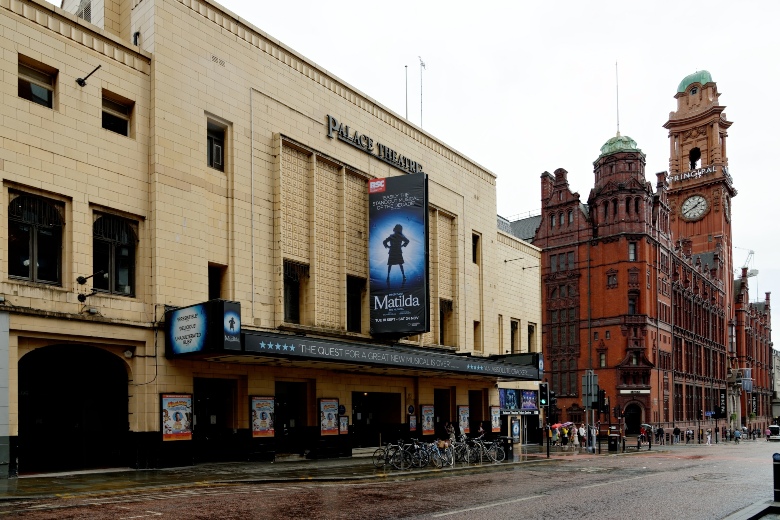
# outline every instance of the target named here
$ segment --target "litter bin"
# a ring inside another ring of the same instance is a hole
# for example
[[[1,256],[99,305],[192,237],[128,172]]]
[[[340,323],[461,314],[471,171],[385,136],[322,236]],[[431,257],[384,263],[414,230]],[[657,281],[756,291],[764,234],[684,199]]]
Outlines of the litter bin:
[[[514,442],[513,437],[509,436],[499,438],[500,444],[504,449],[506,457],[505,461],[506,460],[512,460],[513,454],[513,446]]]
[[[621,437],[617,434],[610,434],[608,437],[608,452],[617,452],[618,450],[619,437]]]

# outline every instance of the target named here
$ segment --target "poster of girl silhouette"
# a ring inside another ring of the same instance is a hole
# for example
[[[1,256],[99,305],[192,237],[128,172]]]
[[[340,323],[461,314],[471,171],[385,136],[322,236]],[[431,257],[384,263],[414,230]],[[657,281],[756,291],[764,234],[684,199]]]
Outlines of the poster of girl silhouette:
[[[369,256],[370,278],[370,323],[372,334],[396,334],[427,332],[429,328],[428,267],[428,211],[427,176],[422,173],[369,180]]]

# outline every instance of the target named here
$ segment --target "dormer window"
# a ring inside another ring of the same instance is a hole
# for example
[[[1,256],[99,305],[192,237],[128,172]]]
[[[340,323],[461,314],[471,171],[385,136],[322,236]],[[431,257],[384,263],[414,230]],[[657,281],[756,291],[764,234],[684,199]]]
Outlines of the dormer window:
[[[698,93],[698,88],[696,87],[692,87],[690,91],[690,95],[694,95]]]

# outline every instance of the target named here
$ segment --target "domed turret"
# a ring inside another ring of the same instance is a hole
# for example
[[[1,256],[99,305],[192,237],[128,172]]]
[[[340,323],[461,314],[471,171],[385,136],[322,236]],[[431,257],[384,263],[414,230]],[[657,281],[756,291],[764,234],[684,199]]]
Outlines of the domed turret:
[[[641,154],[644,158],[644,153],[637,146],[637,142],[628,136],[623,136],[618,132],[616,136],[609,139],[600,149],[601,153],[598,159],[619,152],[633,152]]]
[[[698,83],[703,86],[709,83],[713,82],[711,75],[707,70],[701,70],[687,76],[680,82],[677,92],[682,93],[686,91],[689,86],[695,83]]]

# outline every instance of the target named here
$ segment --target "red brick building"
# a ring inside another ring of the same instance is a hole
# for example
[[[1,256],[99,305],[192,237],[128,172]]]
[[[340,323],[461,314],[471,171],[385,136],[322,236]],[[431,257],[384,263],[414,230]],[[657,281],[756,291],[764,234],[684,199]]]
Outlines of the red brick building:
[[[676,92],[677,108],[666,123],[670,142],[669,171],[655,174],[655,186],[645,178],[645,155],[630,137],[618,135],[606,141],[594,166],[594,184],[585,204],[569,186],[565,169],[541,175],[542,215],[513,223],[513,230],[537,226],[531,242],[542,249],[543,346],[547,379],[558,398],[552,419],[579,422],[586,419],[582,395],[582,375],[590,368],[598,375],[600,388],[606,391],[610,409],[624,415],[629,432],[638,430],[640,423],[668,426],[725,426],[732,412],[747,426],[753,407],[756,425],[767,424],[771,411],[771,332],[768,293],[763,305],[750,305],[746,274],[734,290],[730,201],[737,193],[728,170],[726,147],[727,130],[733,124],[726,119],[716,86],[708,72],[702,70],[683,79]],[[749,376],[737,368],[752,368],[753,387],[749,397],[736,378]],[[601,414],[601,422],[615,421],[611,414]]]

